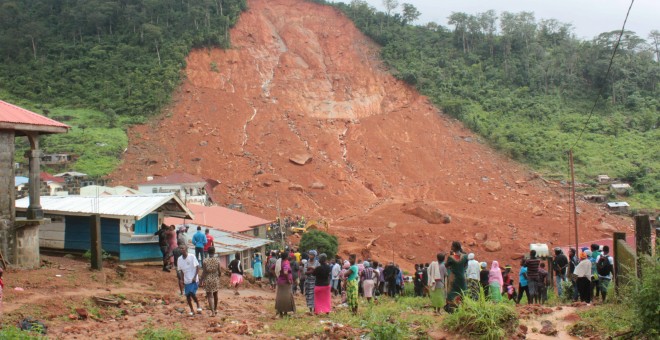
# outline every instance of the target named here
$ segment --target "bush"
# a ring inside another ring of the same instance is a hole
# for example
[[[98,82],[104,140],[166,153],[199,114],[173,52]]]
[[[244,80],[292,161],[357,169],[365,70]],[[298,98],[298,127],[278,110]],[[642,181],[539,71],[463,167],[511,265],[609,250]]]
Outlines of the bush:
[[[338,249],[338,242],[337,237],[334,236],[319,230],[313,230],[303,234],[299,246],[301,251],[306,252],[310,250],[317,250],[319,254],[324,253],[328,256],[328,260],[334,258],[337,253]]]
[[[160,328],[155,328],[150,323],[148,326],[140,330],[136,335],[137,339],[148,340],[178,340],[193,339],[192,335],[189,333],[179,325],[172,329]]]
[[[513,334],[518,324],[518,317],[514,306],[504,303],[493,303],[486,300],[482,289],[478,300],[473,300],[469,298],[465,298],[455,311],[454,313],[447,315],[443,321],[443,325],[451,331],[467,336],[482,339],[502,339],[506,338],[507,334]]]
[[[631,295],[632,306],[636,316],[634,326],[637,331],[652,337],[660,335],[660,295],[657,288],[660,287],[660,256],[656,255],[654,258],[646,257],[643,259],[642,274],[641,280],[635,280]]]
[[[46,339],[36,332],[24,331],[18,328],[13,326],[9,326],[5,325],[0,330],[0,339],[32,340],[35,339]]]

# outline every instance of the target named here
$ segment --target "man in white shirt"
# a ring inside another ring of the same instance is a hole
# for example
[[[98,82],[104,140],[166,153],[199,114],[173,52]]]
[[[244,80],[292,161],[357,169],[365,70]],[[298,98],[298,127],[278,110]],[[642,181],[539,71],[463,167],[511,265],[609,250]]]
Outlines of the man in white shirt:
[[[201,314],[202,310],[196,295],[198,287],[198,282],[199,262],[195,256],[189,256],[187,247],[182,247],[181,250],[182,253],[177,262],[177,266],[179,274],[179,280],[184,286],[184,290],[190,310],[189,316],[193,316],[195,312],[193,308],[192,301],[194,300],[197,306],[197,313]]]
[[[333,292],[334,292],[335,296],[338,294],[339,278],[341,267],[339,263],[342,260],[338,257],[334,262],[331,273],[332,277],[332,281],[331,286]]]

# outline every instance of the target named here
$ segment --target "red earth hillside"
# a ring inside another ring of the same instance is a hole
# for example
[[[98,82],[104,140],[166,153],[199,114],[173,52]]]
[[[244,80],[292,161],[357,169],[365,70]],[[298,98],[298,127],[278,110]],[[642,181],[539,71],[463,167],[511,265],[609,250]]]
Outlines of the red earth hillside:
[[[340,237],[342,252],[356,252],[386,261],[392,258],[409,270],[413,263],[431,261],[438,250],[447,250],[451,240],[459,240],[480,259],[514,263],[511,256],[527,250],[529,242],[567,244],[569,240],[569,202],[566,190],[502,156],[483,143],[459,122],[442,114],[414,89],[391,76],[379,61],[379,48],[356,28],[351,21],[334,8],[299,0],[249,0],[249,7],[231,33],[232,46],[229,50],[213,49],[194,50],[187,59],[186,77],[170,108],[159,118],[130,130],[130,145],[119,168],[111,176],[116,184],[137,184],[150,175],[184,171],[221,181],[214,191],[224,204],[242,202],[249,213],[274,219],[279,207],[283,214],[298,214],[310,218],[323,217],[331,221],[330,231]],[[607,214],[600,206],[579,202],[580,240],[589,240],[611,235],[613,230],[625,230],[633,224],[629,219]]]

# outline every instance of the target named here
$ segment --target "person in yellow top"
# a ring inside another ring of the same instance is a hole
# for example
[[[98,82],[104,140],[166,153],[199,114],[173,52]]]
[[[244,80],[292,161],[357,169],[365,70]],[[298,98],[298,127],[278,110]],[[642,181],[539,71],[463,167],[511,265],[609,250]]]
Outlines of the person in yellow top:
[[[294,252],[295,259],[296,257],[296,262],[300,262],[301,260],[301,252],[300,254],[299,249],[296,249],[295,254]]]

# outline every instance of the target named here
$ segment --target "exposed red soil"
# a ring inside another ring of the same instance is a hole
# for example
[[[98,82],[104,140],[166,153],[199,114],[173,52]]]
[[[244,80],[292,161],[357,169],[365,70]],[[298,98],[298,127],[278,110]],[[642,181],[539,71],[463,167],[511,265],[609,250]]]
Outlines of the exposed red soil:
[[[526,168],[498,154],[457,121],[444,115],[411,87],[392,77],[381,64],[378,47],[355,28],[351,21],[334,8],[300,0],[252,0],[231,34],[232,48],[194,50],[187,59],[186,78],[168,110],[161,117],[129,130],[130,145],[119,168],[111,176],[115,184],[137,184],[151,175],[183,171],[222,181],[213,194],[224,204],[241,202],[251,214],[274,219],[279,206],[282,213],[325,218],[331,221],[330,231],[340,237],[342,250],[382,260],[393,258],[409,270],[414,262],[430,262],[439,250],[447,250],[451,240],[461,240],[467,250],[477,253],[477,259],[513,263],[515,256],[527,250],[529,242],[567,244],[569,240],[569,204],[567,190],[556,183],[546,181]],[[579,202],[580,240],[590,240],[609,236],[613,230],[626,230],[632,226],[631,219],[609,215],[601,206]],[[498,241],[502,249],[487,253],[483,240],[474,240],[477,232],[485,233],[488,241]],[[452,218],[449,224],[432,224],[415,215],[434,216],[441,220],[445,214]],[[306,153],[313,159],[305,165],[294,164],[289,158]],[[414,205],[422,206],[422,215],[409,213]],[[365,244],[378,237],[368,250]]]

